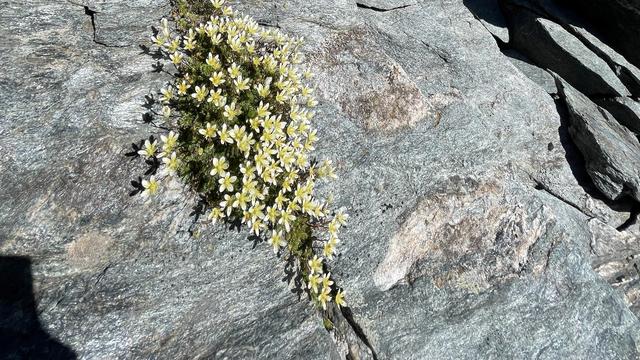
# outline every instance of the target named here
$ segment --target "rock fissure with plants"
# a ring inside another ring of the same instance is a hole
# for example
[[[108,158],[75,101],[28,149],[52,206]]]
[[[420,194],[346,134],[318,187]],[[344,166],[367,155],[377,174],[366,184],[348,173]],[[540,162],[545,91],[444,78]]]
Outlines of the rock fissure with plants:
[[[329,271],[327,260],[332,260],[339,242],[339,231],[349,217],[343,209],[331,210],[329,201],[318,198],[313,191],[317,180],[334,180],[336,176],[331,160],[316,161],[311,155],[318,137],[312,124],[317,104],[310,81],[313,75],[310,69],[302,67],[303,55],[298,51],[303,39],[288,36],[276,29],[260,27],[251,17],[242,16],[221,0],[212,0],[210,4],[177,2],[176,30],[171,31],[168,19],[164,19],[152,38],[158,53],[171,62],[175,70],[174,79],[158,92],[161,110],[158,114],[168,132],[160,136],[160,141],[151,138],[145,141],[138,154],[159,167],[149,178],[141,181],[142,196],[151,198],[161,190],[164,177],[178,176],[204,199],[210,223],[225,221],[243,223],[255,236],[266,238],[275,253],[294,258],[310,299],[317,308],[326,311],[328,306],[346,306],[344,291],[337,286]]]

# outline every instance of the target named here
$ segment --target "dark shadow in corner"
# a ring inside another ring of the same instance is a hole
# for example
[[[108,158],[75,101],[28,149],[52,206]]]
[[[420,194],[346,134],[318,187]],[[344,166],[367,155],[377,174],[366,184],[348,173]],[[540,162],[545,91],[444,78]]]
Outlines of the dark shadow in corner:
[[[25,257],[0,256],[0,359],[56,359],[65,360],[78,358],[74,351],[50,336],[42,327],[38,318],[33,290],[30,258]]]
[[[486,21],[491,24],[498,27],[507,28],[507,24],[504,15],[503,15],[498,3],[498,0],[463,0],[464,6],[468,8],[474,16],[481,20]]]

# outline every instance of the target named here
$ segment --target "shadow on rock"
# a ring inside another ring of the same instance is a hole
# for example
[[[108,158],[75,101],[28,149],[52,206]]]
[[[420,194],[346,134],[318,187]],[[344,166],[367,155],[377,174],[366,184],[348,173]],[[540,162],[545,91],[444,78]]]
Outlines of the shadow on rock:
[[[32,285],[31,262],[29,258],[23,257],[0,257],[0,309],[0,358],[5,359],[76,359],[77,357],[74,351],[50,336],[42,327],[38,318]]]

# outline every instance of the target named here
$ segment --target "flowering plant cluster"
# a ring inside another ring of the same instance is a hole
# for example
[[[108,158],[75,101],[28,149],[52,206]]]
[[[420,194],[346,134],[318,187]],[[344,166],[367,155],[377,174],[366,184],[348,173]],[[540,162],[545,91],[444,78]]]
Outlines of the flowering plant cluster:
[[[335,179],[336,175],[330,160],[318,162],[309,157],[318,138],[312,125],[313,109],[318,103],[313,94],[313,88],[306,83],[314,75],[308,70],[300,70],[302,56],[298,50],[303,40],[287,36],[278,30],[261,28],[251,17],[242,17],[222,0],[211,0],[212,15],[206,22],[188,26],[178,34],[172,34],[167,20],[163,19],[159,30],[152,40],[162,54],[168,57],[177,70],[174,81],[160,91],[161,113],[170,131],[161,137],[161,142],[147,140],[138,154],[161,163],[167,176],[180,176],[204,197],[209,209],[208,218],[213,222],[222,220],[241,221],[257,236],[266,238],[276,254],[285,251],[296,258],[309,295],[314,303],[325,309],[331,301],[340,306],[345,306],[344,293],[334,284],[325,261],[333,258],[339,241],[339,231],[349,217],[342,209],[331,213],[327,203],[314,195],[315,182],[320,179]],[[142,182],[144,196],[151,196],[159,191],[161,180],[154,175]]]

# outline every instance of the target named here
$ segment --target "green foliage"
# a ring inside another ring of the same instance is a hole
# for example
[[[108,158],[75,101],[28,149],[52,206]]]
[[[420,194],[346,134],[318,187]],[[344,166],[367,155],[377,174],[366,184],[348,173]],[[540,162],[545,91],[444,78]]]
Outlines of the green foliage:
[[[253,19],[240,16],[230,8],[223,5],[224,0],[198,1],[176,0],[176,34],[172,34],[167,21],[163,19],[159,33],[151,39],[171,61],[176,68],[175,81],[159,91],[164,121],[170,132],[162,137],[161,153],[156,142],[147,141],[140,154],[163,164],[163,170],[170,176],[177,175],[204,199],[210,221],[238,221],[246,226],[257,236],[267,238],[275,253],[285,251],[296,260],[312,301],[323,308],[333,299],[339,305],[344,305],[343,292],[336,287],[327,270],[326,258],[331,260],[336,251],[339,230],[346,222],[347,216],[341,209],[330,219],[327,202],[315,196],[314,187],[317,180],[329,180],[336,177],[330,161],[316,162],[310,155],[318,138],[312,124],[316,100],[308,83],[313,74],[307,69],[300,73],[301,54],[297,51],[303,41],[273,30],[260,28]],[[143,182],[146,197],[155,194],[161,183],[153,176]]]

